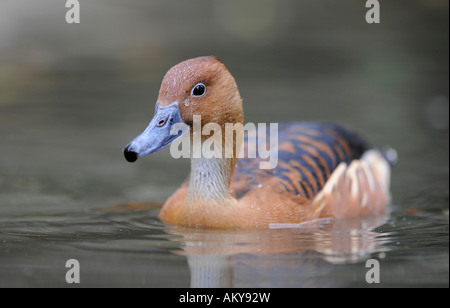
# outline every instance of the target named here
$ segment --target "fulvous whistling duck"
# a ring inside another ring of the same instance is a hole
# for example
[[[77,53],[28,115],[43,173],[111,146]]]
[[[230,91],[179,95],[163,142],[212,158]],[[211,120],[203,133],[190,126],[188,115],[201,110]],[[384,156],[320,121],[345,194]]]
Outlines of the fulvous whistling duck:
[[[274,169],[259,169],[260,158],[238,158],[237,149],[248,146],[248,136],[244,142],[232,133],[232,140],[226,139],[225,133],[221,134],[224,144],[232,142],[235,147],[231,156],[215,157],[191,157],[191,171],[189,179],[166,201],[160,212],[160,219],[169,224],[223,228],[267,228],[274,224],[293,224],[324,217],[343,218],[383,213],[390,200],[390,161],[382,151],[369,147],[359,136],[340,126],[328,123],[283,123],[278,125],[278,163]],[[193,138],[194,116],[201,116],[201,128],[210,123],[218,123],[223,131],[227,124],[243,123],[243,106],[236,82],[225,66],[216,57],[199,57],[182,62],[169,70],[163,79],[156,105],[155,115],[146,130],[127,145],[124,151],[125,158],[132,163],[138,158],[155,152],[165,147],[182,134],[171,134],[172,125],[183,123],[190,128],[188,137]],[[201,143],[209,137],[201,135]]]

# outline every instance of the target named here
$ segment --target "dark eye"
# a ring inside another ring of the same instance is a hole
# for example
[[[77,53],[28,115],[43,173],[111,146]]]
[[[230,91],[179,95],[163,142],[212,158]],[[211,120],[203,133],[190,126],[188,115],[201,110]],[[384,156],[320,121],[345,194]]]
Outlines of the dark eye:
[[[206,86],[203,83],[199,83],[193,87],[191,93],[192,96],[200,96],[204,95],[204,94],[206,90]]]

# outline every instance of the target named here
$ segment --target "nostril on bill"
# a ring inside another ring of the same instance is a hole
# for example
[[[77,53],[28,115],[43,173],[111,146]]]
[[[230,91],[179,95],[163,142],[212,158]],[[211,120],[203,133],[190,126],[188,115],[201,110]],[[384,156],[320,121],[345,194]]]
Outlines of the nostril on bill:
[[[127,146],[124,150],[123,152],[126,160],[131,163],[136,161],[138,157],[138,153],[135,152],[129,149],[129,146]]]

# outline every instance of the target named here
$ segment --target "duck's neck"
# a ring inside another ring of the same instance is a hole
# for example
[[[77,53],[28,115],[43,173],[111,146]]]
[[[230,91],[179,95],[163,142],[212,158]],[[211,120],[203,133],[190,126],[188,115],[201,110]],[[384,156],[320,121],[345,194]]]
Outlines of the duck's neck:
[[[185,202],[192,205],[197,204],[201,201],[206,201],[206,203],[232,203],[236,200],[230,194],[230,185],[233,171],[238,159],[238,154],[243,144],[243,138],[242,111],[236,121],[237,126],[232,128],[232,134],[227,134],[226,125],[222,125],[221,129],[221,133],[214,132],[213,136],[199,138],[195,129],[191,135],[193,141],[191,144],[191,166],[190,181],[187,196]],[[209,158],[205,157],[203,151],[198,151],[199,149],[204,150],[206,141],[208,141],[207,149],[211,149],[210,145],[214,144],[215,153],[209,153]]]
[[[203,158],[191,158],[191,169],[190,180],[186,202],[195,202],[199,200],[225,200],[232,199],[229,191],[230,183],[235,163],[235,159],[223,158]]]

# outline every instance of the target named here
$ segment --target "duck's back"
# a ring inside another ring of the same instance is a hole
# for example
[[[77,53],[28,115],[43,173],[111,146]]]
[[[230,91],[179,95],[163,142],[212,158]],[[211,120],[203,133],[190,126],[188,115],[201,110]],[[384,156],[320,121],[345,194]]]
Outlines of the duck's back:
[[[238,160],[233,179],[233,192],[238,199],[253,190],[263,188],[265,184],[279,182],[284,189],[286,193],[293,194],[306,200],[311,200],[320,192],[338,165],[343,162],[349,164],[354,160],[360,158],[369,148],[365,141],[354,133],[340,126],[329,123],[279,123],[278,128],[278,161],[276,167],[272,169],[259,169],[261,158],[242,158]],[[249,145],[249,138],[246,136],[244,145],[247,153]],[[274,138],[267,129],[267,138]]]

